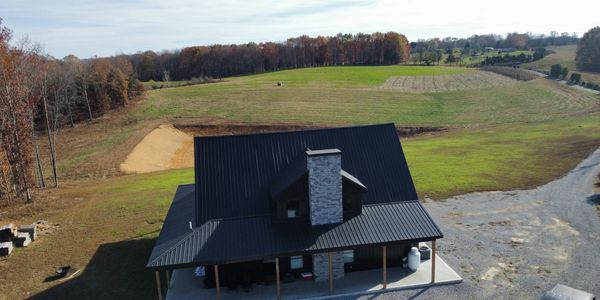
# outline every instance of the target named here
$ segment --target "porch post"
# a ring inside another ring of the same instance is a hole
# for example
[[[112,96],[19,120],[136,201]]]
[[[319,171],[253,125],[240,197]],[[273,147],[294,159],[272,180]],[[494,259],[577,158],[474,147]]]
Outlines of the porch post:
[[[435,276],[436,258],[436,240],[433,240],[432,243],[432,258],[431,256],[432,262],[431,281],[431,283],[435,283]]]
[[[167,290],[170,286],[170,275],[169,270],[165,270],[167,285]]]
[[[158,298],[159,300],[163,300],[162,290],[161,285],[160,279],[160,275],[159,271],[155,271],[156,282],[157,286]]]
[[[383,268],[383,289],[386,289],[387,287],[387,250],[386,246],[383,246]]]
[[[329,281],[329,286],[330,294],[333,294],[333,280],[332,263],[332,256],[330,251],[328,254],[328,263]]]
[[[216,264],[215,263],[214,268],[215,281],[216,287],[216,298],[219,299],[220,299],[220,291],[219,274],[218,265]]]
[[[280,273],[279,258],[277,257],[275,258],[276,274],[277,292],[277,298],[280,299],[281,299],[280,279]]]

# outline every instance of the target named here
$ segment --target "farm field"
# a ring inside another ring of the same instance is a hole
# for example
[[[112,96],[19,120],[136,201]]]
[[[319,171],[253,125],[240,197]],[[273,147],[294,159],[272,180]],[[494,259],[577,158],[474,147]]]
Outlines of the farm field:
[[[511,85],[518,83],[518,81],[505,76],[500,75],[488,72],[478,71],[473,71],[468,73],[451,75],[425,76],[394,76],[389,78],[380,88],[382,90],[403,92],[416,93],[442,92],[492,88],[494,87]]]
[[[122,176],[117,169],[130,151],[155,127],[183,119],[200,124],[210,123],[275,124],[325,126],[394,122],[399,126],[441,126],[447,130],[403,139],[403,146],[420,197],[438,199],[469,192],[534,187],[561,176],[600,145],[600,98],[548,80],[517,81],[510,85],[460,91],[411,93],[396,91],[380,91],[379,86],[392,76],[464,76],[478,71],[458,68],[394,66],[390,67],[314,68],[236,77],[217,83],[149,91],[145,100],[92,122],[59,131],[58,150],[61,180],[60,188],[40,191],[36,205],[27,205],[1,215],[1,220],[22,223],[43,219],[59,225],[54,231],[22,251],[17,251],[7,260],[0,260],[0,281],[4,283],[1,299],[31,297],[35,299],[58,298],[81,298],[88,294],[103,298],[147,299],[155,296],[154,276],[143,268],[177,185],[193,182],[193,170],[186,169]],[[84,271],[70,282],[43,282],[57,266],[65,263]],[[9,272],[18,264],[23,272]]]
[[[388,68],[383,68],[379,81],[373,81],[370,88],[361,78],[369,77],[374,67],[356,67],[355,75],[342,74],[341,78],[332,82],[328,80],[331,71],[319,71],[326,68],[305,69],[239,77],[220,83],[152,91],[134,114],[138,119],[179,118],[212,118],[245,123],[302,123],[325,124],[356,124],[393,122],[400,126],[466,126],[528,122],[536,122],[575,115],[585,114],[599,109],[597,98],[543,79],[517,83],[509,88],[500,86],[485,89],[431,93],[404,93],[377,89],[391,76]],[[411,67],[420,71],[408,74],[424,74],[430,67]],[[436,66],[432,70],[440,74],[456,71],[454,67],[443,73],[434,70],[445,68]],[[276,82],[284,82],[284,86],[276,86]]]
[[[239,82],[253,86],[269,86],[276,85],[277,82],[282,82],[285,86],[300,87],[314,86],[319,87],[355,88],[372,87],[378,86],[384,82],[391,76],[412,76],[445,75],[460,74],[470,72],[470,69],[436,66],[427,67],[417,66],[394,65],[390,66],[343,66],[323,67],[296,69],[265,73],[256,75],[242,76],[230,78],[230,82]]]

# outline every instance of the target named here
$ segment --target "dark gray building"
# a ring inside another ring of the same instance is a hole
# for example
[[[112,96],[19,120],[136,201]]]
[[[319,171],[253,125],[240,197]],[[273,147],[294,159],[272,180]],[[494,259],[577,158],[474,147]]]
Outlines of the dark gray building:
[[[157,271],[200,266],[205,268],[204,286],[210,288],[224,286],[250,285],[257,282],[272,281],[278,282],[286,276],[312,276],[315,281],[328,280],[331,286],[334,279],[343,277],[346,272],[400,265],[411,247],[422,241],[433,241],[442,238],[443,234],[419,201],[394,124],[231,136],[195,137],[195,184],[179,186],[147,265],[151,269]]]

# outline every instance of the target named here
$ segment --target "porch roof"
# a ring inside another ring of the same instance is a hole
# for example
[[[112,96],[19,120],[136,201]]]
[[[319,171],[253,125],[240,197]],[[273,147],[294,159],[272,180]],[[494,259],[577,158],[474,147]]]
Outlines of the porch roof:
[[[180,186],[147,266],[151,268],[179,268],[197,265],[207,265],[265,259],[292,255],[341,250],[369,245],[385,245],[403,242],[414,242],[441,239],[443,234],[418,200],[364,205],[361,214],[340,224],[313,226],[305,222],[274,223],[269,215],[263,215],[237,218],[215,219],[210,220],[198,227],[190,229],[188,221],[193,219],[194,185]]]

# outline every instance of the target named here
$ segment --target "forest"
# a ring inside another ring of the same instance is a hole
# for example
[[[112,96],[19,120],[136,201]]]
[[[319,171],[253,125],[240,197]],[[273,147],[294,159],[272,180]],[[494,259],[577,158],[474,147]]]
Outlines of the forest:
[[[58,60],[43,54],[39,47],[26,41],[10,44],[12,33],[8,28],[3,27],[0,18],[0,199],[10,202],[16,199],[22,199],[26,202],[32,201],[31,187],[58,186],[58,179],[56,161],[56,133],[62,126],[74,126],[78,122],[84,120],[92,120],[112,109],[125,106],[129,101],[141,95],[143,88],[141,84],[135,77],[131,63],[121,58],[97,59],[85,62],[71,56]],[[40,138],[47,138],[53,183],[46,184],[40,154],[41,150],[37,143]]]
[[[340,34],[330,37],[319,36],[315,38],[304,35],[278,43],[273,42],[224,45],[200,46],[187,47],[180,50],[157,53],[150,51],[122,56],[131,62],[138,77],[142,81],[167,79],[174,80],[184,80],[199,77],[221,78],[236,75],[295,68],[343,65],[387,65],[407,62],[410,54],[409,44],[407,39],[404,35],[394,32],[381,33],[377,32],[370,34]]]

